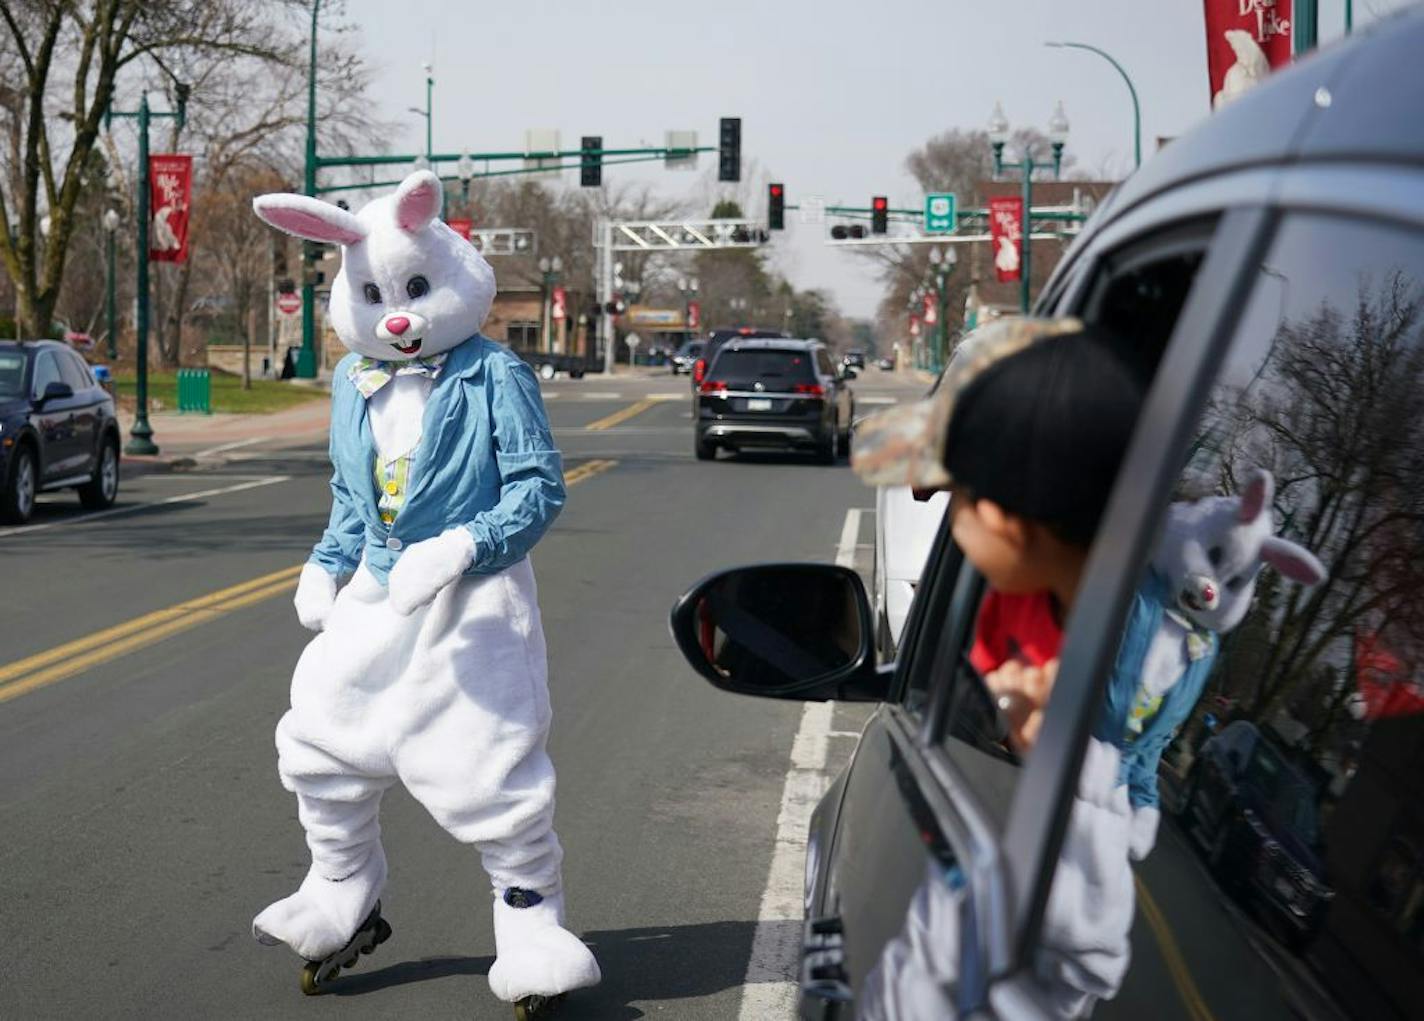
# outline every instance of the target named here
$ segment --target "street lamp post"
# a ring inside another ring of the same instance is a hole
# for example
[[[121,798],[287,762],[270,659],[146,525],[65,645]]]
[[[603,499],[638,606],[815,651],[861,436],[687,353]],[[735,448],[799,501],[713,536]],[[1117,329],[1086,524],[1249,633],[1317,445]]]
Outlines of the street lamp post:
[[[995,177],[1001,176],[1005,170],[1018,170],[1022,176],[1022,222],[1020,236],[1021,309],[1026,314],[1030,308],[1031,268],[1032,194],[1032,176],[1036,170],[1052,168],[1055,179],[1060,175],[1063,150],[1069,131],[1069,124],[1060,100],[1048,124],[1048,135],[1053,153],[1052,163],[1035,161],[1032,144],[1025,143],[1020,160],[1010,162],[1003,161],[1003,149],[1009,138],[1009,124],[1000,103],[996,104],[987,127],[993,153]]]
[[[544,350],[551,354],[554,349],[551,322],[551,289],[558,280],[562,269],[562,259],[556,255],[551,258],[546,256],[539,258],[538,267],[542,275],[543,285],[543,326]]]
[[[102,224],[106,237],[106,309],[108,357],[113,360],[117,359],[117,323],[115,289],[116,230],[120,225],[120,215],[111,208],[106,210],[102,217]]]
[[[692,298],[697,294],[699,287],[699,280],[696,276],[691,278],[679,278],[678,287],[683,299],[684,325],[690,332],[692,328],[689,324]]]
[[[947,339],[948,282],[957,262],[957,253],[953,247],[949,247],[942,251],[938,246],[930,250],[929,257],[931,265],[930,273],[933,283],[936,302],[936,323],[933,371],[938,372],[943,366],[947,357]]]
[[[470,217],[469,202],[469,195],[470,183],[475,170],[475,163],[467,152],[463,152],[457,162],[456,172],[461,184],[461,212],[463,216]]]
[[[150,219],[149,128],[152,117],[170,117],[176,120],[180,130],[185,124],[186,102],[190,86],[176,82],[177,111],[154,113],[149,106],[146,92],[142,95],[138,112],[107,111],[106,119],[116,117],[135,117],[138,122],[138,153],[136,275],[136,392],[137,406],[130,441],[125,447],[125,453],[136,455],[156,455],[160,450],[152,440],[153,431],[148,419],[147,371],[149,290],[149,223]]]
[[[426,75],[427,96],[425,108],[409,107],[409,111],[423,116],[426,122],[425,166],[433,166],[432,123],[433,75],[431,65],[427,63],[422,65]]]
[[[1053,48],[1072,48],[1084,50],[1097,54],[1107,60],[1120,74],[1128,88],[1132,102],[1134,119],[1134,149],[1135,167],[1140,167],[1141,159],[1141,115],[1138,97],[1134,84],[1121,64],[1110,55],[1100,48],[1087,44],[1066,42],[1048,42],[1044,45]]]

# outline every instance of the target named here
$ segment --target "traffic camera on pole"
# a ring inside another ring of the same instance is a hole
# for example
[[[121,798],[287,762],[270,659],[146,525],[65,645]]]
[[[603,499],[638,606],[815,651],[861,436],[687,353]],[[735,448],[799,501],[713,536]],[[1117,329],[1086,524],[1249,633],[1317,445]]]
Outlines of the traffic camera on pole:
[[[741,118],[721,118],[720,123],[719,152],[719,169],[718,180],[722,182],[740,182],[740,162]]]
[[[771,183],[768,188],[768,229],[773,230],[784,230],[785,196],[784,187],[781,183]]]
[[[888,199],[884,196],[876,196],[872,198],[871,211],[871,232],[875,234],[888,234]]]
[[[602,136],[583,136],[581,140],[580,183],[581,187],[601,187],[602,159]]]

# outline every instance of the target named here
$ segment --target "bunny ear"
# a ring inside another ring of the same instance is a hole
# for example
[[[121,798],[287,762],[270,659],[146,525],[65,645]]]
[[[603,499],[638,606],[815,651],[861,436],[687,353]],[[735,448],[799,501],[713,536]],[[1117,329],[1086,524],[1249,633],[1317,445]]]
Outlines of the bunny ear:
[[[1241,496],[1241,505],[1238,519],[1243,523],[1253,522],[1269,506],[1273,497],[1274,484],[1271,472],[1259,468],[1247,485]]]
[[[312,241],[353,245],[363,240],[366,235],[365,227],[354,215],[329,203],[306,196],[289,193],[269,193],[253,198],[253,210],[262,220],[284,232]]]
[[[396,193],[395,211],[396,221],[399,228],[409,233],[421,230],[439,215],[443,197],[441,185],[437,176],[428,170],[419,170],[408,176],[399,186]]]
[[[1261,559],[1289,579],[1308,585],[1315,585],[1324,580],[1327,575],[1325,568],[1314,554],[1294,542],[1273,535],[1262,542]]]

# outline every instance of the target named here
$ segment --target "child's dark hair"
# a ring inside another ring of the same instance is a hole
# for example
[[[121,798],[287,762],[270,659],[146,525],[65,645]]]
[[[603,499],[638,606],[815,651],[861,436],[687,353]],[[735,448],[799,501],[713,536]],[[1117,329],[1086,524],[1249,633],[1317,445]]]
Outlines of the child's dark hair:
[[[957,401],[948,429],[945,464],[957,488],[1000,505],[1008,512],[1042,524],[1063,541],[1086,549],[1092,543],[1143,402],[1143,385],[1113,348],[1122,343],[1091,327],[1076,332],[1047,337],[991,366],[971,382]]]

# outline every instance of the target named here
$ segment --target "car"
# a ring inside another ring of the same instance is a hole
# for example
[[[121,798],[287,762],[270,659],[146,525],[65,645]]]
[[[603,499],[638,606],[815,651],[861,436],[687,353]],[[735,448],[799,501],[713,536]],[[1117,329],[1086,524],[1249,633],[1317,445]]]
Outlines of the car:
[[[859,369],[864,369],[866,366],[866,357],[864,351],[857,349],[851,349],[846,352],[842,358],[842,364]]]
[[[1005,752],[997,703],[967,662],[984,585],[941,524],[893,661],[876,655],[872,606],[856,570],[826,563],[761,563],[719,571],[695,583],[674,603],[669,622],[678,648],[701,679],[726,693],[799,703],[834,702],[867,715],[850,761],[825,791],[806,824],[804,908],[797,975],[801,1019],[896,1018],[887,988],[925,1005],[914,1017],[1047,1018],[1066,1014],[1044,983],[1092,964],[1092,957],[1063,957],[1047,922],[1078,780],[1132,603],[1173,499],[1229,491],[1252,467],[1270,463],[1283,479],[1271,506],[1281,532],[1312,547],[1329,577],[1309,591],[1266,572],[1249,615],[1222,641],[1205,689],[1259,728],[1286,717],[1296,726],[1290,754],[1327,773],[1315,848],[1333,892],[1302,963],[1275,931],[1235,908],[1230,885],[1198,865],[1189,834],[1168,815],[1150,855],[1136,864],[1130,967],[1108,981],[1092,1013],[1098,1019],[1161,1017],[1420,1017],[1424,1002],[1424,831],[1417,788],[1424,724],[1419,635],[1424,633],[1424,536],[1417,511],[1424,486],[1424,176],[1424,133],[1407,131],[1424,101],[1424,11],[1402,12],[1279,71],[1152,156],[1096,210],[1036,298],[1036,314],[1076,316],[1104,332],[1150,389],[1072,607],[1048,711],[1033,751],[1021,760]],[[810,796],[797,757],[781,813]],[[807,709],[797,755],[821,735]],[[1246,862],[1230,880],[1255,882],[1262,864]]]
[[[1245,719],[1230,723],[1206,742],[1195,765],[1182,815],[1183,827],[1206,855],[1209,864],[1233,892],[1258,907],[1296,952],[1304,948],[1317,934],[1333,896],[1322,857],[1318,791],[1278,739]]]
[[[0,341],[0,488],[0,522],[23,525],[32,516],[37,492],[74,487],[84,507],[98,511],[114,504],[119,487],[120,435],[113,397],[102,387],[86,362],[69,345],[54,341]]]
[[[706,342],[701,340],[690,340],[683,343],[671,357],[672,371],[674,375],[681,374],[691,374],[695,363],[702,353]]]
[[[707,368],[725,343],[735,339],[778,339],[789,338],[789,334],[784,331],[743,326],[735,328],[721,328],[710,331],[704,342],[703,349],[693,363],[691,375],[692,390],[695,395],[705,375]]]
[[[879,486],[876,492],[874,552],[871,593],[875,626],[876,650],[887,659],[893,659],[923,570],[948,507],[949,493],[939,492],[918,500],[909,486]],[[925,396],[931,396],[937,391],[944,377],[943,370]]]
[[[883,371],[893,371],[895,367],[894,359],[889,357],[883,357],[877,360],[876,364],[879,369]]]
[[[699,460],[713,460],[719,448],[734,450],[775,448],[813,451],[823,463],[833,463],[848,448],[855,403],[849,383],[854,371],[834,367],[825,345],[818,341],[779,339],[769,340],[737,338],[721,347],[698,388],[694,421],[695,453]]]

